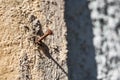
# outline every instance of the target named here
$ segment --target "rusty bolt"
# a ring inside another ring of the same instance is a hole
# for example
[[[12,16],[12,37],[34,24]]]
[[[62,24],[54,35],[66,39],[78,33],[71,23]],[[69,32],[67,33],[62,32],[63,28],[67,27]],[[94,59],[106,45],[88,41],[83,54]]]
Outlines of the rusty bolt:
[[[48,29],[43,36],[39,37],[39,38],[37,42],[40,42],[41,41],[49,35],[52,35],[53,34],[52,30]]]

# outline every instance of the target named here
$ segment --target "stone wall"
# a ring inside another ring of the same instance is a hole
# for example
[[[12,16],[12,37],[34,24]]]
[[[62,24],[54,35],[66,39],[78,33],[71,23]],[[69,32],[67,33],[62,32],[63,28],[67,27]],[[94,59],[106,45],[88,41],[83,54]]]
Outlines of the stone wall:
[[[97,68],[98,74],[98,79],[101,80],[119,80],[120,78],[119,74],[119,70],[120,66],[119,65],[120,57],[119,52],[120,54],[120,14],[119,16],[120,12],[120,1],[118,0],[96,0],[94,1],[90,1],[90,3],[89,7],[91,11],[91,15],[92,21],[94,25],[93,29],[94,31],[94,43],[96,51],[96,58],[97,64],[98,70]]]
[[[64,1],[62,0],[56,1],[58,0],[0,0],[0,51],[0,80],[50,80],[66,80],[67,78],[67,68],[66,64],[67,50],[67,45],[66,47],[67,42],[65,37],[66,33],[66,29],[64,19]],[[36,38],[37,40],[37,37],[41,36],[45,33],[48,28],[52,30],[53,31],[53,35],[49,36],[45,39],[39,44],[34,42]]]
[[[120,11],[120,1],[118,0],[61,0],[0,0],[0,80],[120,80],[119,74],[120,46],[120,15],[119,17]],[[43,35],[47,30],[47,29],[51,29],[53,31],[53,35],[51,35],[46,38],[39,43],[40,44],[34,42],[38,37]]]

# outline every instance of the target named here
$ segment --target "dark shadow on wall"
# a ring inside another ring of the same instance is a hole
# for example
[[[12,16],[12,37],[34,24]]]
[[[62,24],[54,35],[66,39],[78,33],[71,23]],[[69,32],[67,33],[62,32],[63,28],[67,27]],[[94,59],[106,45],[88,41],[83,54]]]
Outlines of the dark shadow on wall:
[[[67,73],[57,61],[53,58],[49,52],[49,49],[46,44],[41,41],[42,42],[38,43],[38,50],[40,54],[40,50],[42,50],[45,56],[53,61],[61,70],[67,77],[68,74]]]
[[[68,43],[68,56],[67,60],[68,70],[68,79],[71,80],[97,80],[97,67],[95,57],[95,49],[93,43],[93,36],[94,38],[92,27],[93,29],[92,21],[90,17],[90,11],[88,7],[88,1],[86,0],[65,0],[65,11],[64,16],[67,28],[67,36],[66,36]]]

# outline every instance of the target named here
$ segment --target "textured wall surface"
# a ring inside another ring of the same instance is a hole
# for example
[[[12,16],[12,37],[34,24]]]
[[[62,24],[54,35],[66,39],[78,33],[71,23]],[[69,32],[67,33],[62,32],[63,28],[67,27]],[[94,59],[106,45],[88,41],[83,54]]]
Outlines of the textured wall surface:
[[[118,0],[61,0],[0,0],[0,80],[120,80],[119,72],[120,48],[120,15],[119,17],[120,11],[120,1]],[[36,40],[38,36],[42,36],[48,28],[53,31],[53,35],[49,36],[45,39],[39,44],[35,44],[35,40]]]
[[[120,0],[94,0],[96,1],[91,1],[89,7],[91,11],[91,15],[92,21],[94,25],[94,29],[93,27],[95,37],[94,38],[94,43],[96,51],[96,58],[98,70],[97,69],[98,73],[98,79],[101,80],[120,80],[119,72],[120,66],[120,14],[119,16],[120,12]]]
[[[67,45],[66,47],[67,42],[65,37],[66,33],[66,29],[64,19],[64,1],[62,0],[56,1],[58,0],[0,0],[0,51],[0,80],[67,80],[67,66],[66,62],[67,50]],[[35,44],[35,39],[39,36],[43,35],[48,28],[52,30],[53,31],[53,35],[48,37],[39,44]]]

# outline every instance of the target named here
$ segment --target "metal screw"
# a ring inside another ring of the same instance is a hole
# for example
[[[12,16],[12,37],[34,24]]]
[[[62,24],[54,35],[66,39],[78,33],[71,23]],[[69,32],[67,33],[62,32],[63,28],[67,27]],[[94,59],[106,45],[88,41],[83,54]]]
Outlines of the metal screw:
[[[52,35],[53,34],[52,30],[48,29],[44,35],[40,37],[38,37],[40,38],[36,41],[39,42],[41,41],[49,35]]]

